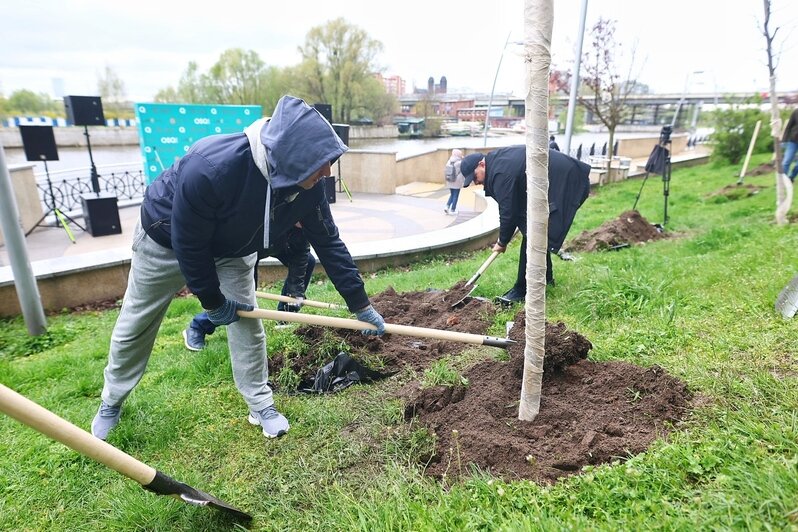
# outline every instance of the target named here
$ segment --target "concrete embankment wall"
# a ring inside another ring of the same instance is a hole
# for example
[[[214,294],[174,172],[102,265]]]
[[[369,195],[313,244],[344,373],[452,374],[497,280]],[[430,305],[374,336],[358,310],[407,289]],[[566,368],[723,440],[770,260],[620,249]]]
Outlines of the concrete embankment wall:
[[[137,127],[99,127],[93,126],[87,128],[92,146],[139,146],[139,135]],[[351,139],[398,138],[398,127],[392,126],[351,126],[348,134]],[[87,145],[83,127],[53,127],[56,144],[60,147],[82,147]],[[20,132],[18,127],[0,127],[0,144],[6,148],[23,148]]]

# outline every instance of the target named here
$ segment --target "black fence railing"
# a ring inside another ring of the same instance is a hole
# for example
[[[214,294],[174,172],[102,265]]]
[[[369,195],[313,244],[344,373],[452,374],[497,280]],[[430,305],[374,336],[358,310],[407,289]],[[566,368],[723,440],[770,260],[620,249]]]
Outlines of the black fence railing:
[[[44,211],[56,208],[64,212],[78,211],[82,208],[81,203],[81,196],[93,194],[90,175],[90,168],[66,172],[52,173],[48,175],[37,175],[37,186]],[[98,176],[100,192],[112,194],[117,197],[120,202],[135,203],[142,200],[146,186],[146,179],[141,169],[119,169],[112,171],[106,169],[100,172]]]

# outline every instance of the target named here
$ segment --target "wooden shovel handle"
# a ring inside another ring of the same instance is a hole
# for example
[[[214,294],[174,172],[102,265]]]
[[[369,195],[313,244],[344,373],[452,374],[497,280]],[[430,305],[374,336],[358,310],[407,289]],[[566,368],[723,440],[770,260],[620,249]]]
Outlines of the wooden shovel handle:
[[[466,286],[469,286],[475,283],[493,261],[498,257],[499,253],[498,251],[494,251],[485,261],[472,278],[467,281]]]
[[[87,432],[0,383],[0,411],[22,423],[86,456],[99,462],[144,486],[150,484],[156,476],[156,470]]]
[[[262,309],[256,309],[252,311],[238,311],[238,315],[242,317],[301,323],[313,325],[326,326],[355,330],[376,329],[372,324],[352,319],[308,314],[274,311]],[[435,329],[391,324],[385,323],[385,333],[417,337],[482,345],[487,345],[507,348],[513,341],[508,339],[451,331]]]
[[[255,295],[260,298],[283,302],[296,305],[300,304],[300,301],[292,297],[268,293],[266,292],[256,291]],[[346,307],[338,304],[303,299],[301,302],[302,305],[311,307],[331,309],[342,310],[346,310]]]

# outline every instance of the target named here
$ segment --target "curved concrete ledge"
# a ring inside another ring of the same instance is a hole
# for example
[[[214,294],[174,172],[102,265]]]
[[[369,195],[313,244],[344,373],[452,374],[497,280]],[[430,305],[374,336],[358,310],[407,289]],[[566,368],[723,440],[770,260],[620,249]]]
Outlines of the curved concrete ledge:
[[[132,252],[128,246],[36,261],[31,263],[45,310],[52,311],[122,297],[126,287]],[[498,206],[491,198],[485,198],[481,190],[468,191],[474,195],[475,204],[483,210],[472,219],[441,229],[404,237],[382,240],[351,243],[348,247],[361,272],[369,272],[387,267],[405,265],[422,258],[442,253],[482,248],[496,240],[498,230]],[[15,316],[21,312],[10,266],[0,267],[0,316]],[[275,258],[262,259],[259,265],[259,277],[264,283],[282,279],[286,269]]]

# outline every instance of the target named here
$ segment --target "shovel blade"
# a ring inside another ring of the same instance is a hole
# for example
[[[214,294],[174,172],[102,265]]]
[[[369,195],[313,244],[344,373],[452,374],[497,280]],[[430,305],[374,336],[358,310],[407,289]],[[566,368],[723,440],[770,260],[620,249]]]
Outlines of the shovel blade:
[[[466,285],[461,288],[462,292],[452,295],[455,300],[451,305],[451,308],[454,308],[462,304],[466,299],[470,297],[473,292],[477,287],[477,285]]]
[[[796,275],[781,292],[778,296],[775,303],[775,310],[781,314],[786,319],[794,317],[798,308],[798,275]]]
[[[248,521],[252,519],[251,515],[213,496],[174,479],[156,470],[155,478],[149,484],[143,485],[144,489],[148,490],[160,495],[172,496],[180,499],[187,503],[199,506],[208,506],[216,509],[228,514],[236,519]]]

